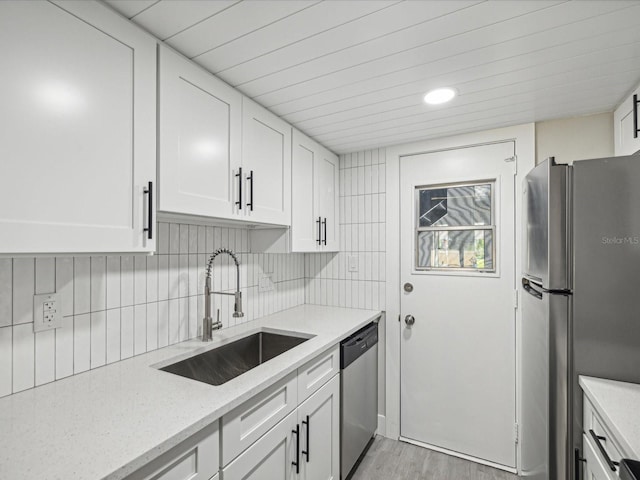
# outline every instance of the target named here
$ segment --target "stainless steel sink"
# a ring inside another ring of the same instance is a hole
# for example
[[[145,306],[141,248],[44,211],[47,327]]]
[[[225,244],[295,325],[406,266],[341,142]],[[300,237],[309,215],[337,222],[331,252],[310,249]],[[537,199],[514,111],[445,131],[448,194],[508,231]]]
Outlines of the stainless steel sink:
[[[160,370],[213,385],[220,385],[293,348],[309,339],[309,337],[304,337],[263,331],[250,335],[200,354],[161,368]]]

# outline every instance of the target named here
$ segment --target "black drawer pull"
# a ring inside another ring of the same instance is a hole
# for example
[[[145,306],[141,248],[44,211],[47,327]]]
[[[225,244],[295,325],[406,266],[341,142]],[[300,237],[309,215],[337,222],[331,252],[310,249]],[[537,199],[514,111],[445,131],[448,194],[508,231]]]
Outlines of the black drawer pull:
[[[317,239],[316,241],[318,245],[321,245],[322,243],[322,227],[321,223],[322,221],[321,217],[318,217],[318,218],[316,221],[318,227],[317,234]]]
[[[322,222],[324,230],[324,235],[323,244],[326,245],[327,245],[327,221],[326,217],[325,217]]]
[[[251,211],[255,210],[254,209],[254,171],[252,170],[251,169],[250,174],[247,178],[250,182],[250,187],[249,194],[251,201],[247,202],[246,206],[250,208]]]
[[[239,167],[238,172],[238,173],[234,176],[238,178],[238,201],[235,202],[235,205],[237,205],[239,210],[243,209],[242,208],[242,186],[243,182],[242,173],[242,167]]]
[[[302,454],[306,456],[306,462],[308,463],[310,460],[310,418],[308,414],[305,421],[303,419],[302,424],[306,426],[306,450],[302,450]]]
[[[152,240],[153,236],[153,182],[148,182],[148,187],[143,189],[143,193],[148,196],[147,201],[148,201],[147,205],[148,209],[148,226],[143,229],[143,231],[147,232],[147,238]]]
[[[633,98],[633,116],[634,128],[634,138],[638,138],[638,133],[639,135],[640,131],[638,127],[638,105],[640,102],[638,99],[638,95],[634,93]]]
[[[295,430],[292,430],[292,433],[296,435],[296,461],[291,463],[296,467],[296,474],[299,474],[300,470],[300,427],[298,423]]]
[[[606,437],[602,436],[598,436],[594,431],[595,430],[590,429],[589,432],[596,444],[601,454],[604,458],[610,468],[614,472],[616,472],[616,467],[620,464],[617,462],[612,460],[609,456],[601,442],[606,441]]]

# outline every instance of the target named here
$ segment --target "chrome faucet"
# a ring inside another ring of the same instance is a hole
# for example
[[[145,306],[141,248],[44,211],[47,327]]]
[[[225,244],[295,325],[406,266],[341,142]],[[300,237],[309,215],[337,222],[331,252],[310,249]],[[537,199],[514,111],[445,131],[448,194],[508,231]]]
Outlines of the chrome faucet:
[[[242,306],[242,295],[240,289],[240,272],[239,268],[240,264],[235,254],[230,250],[226,248],[220,248],[212,253],[207,264],[206,270],[205,289],[204,293],[205,297],[205,316],[203,319],[203,324],[202,341],[212,341],[212,331],[222,328],[222,323],[219,319],[214,323],[211,316],[211,294],[232,295],[235,297],[234,311],[233,316],[235,318],[243,317]],[[235,293],[219,292],[211,292],[212,270],[212,265],[215,258],[223,253],[231,256],[236,266],[237,274],[237,281]]]

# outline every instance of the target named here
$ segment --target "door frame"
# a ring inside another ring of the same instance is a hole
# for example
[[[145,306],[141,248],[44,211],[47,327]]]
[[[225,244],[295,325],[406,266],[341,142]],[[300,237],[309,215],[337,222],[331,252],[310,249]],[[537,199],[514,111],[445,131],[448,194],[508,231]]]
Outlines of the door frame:
[[[384,422],[380,422],[379,433],[393,439],[400,439],[400,347],[401,343],[400,320],[401,285],[400,272],[400,165],[402,156],[407,156],[506,141],[514,141],[517,163],[515,202],[515,229],[516,247],[515,263],[516,275],[521,269],[520,255],[522,224],[520,186],[525,176],[535,165],[535,123],[521,125],[389,147],[386,151],[386,317],[385,325],[386,347],[385,378],[385,401],[386,405]],[[519,307],[516,312],[516,422],[520,425],[520,378],[521,312]],[[516,468],[519,469],[521,450],[518,442],[516,452]],[[516,289],[516,299],[520,294],[520,290]]]

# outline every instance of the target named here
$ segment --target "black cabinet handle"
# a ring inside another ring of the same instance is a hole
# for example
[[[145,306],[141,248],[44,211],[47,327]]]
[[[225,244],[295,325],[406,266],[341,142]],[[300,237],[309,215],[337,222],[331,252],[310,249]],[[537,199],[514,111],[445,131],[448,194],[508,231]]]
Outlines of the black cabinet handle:
[[[302,421],[302,424],[306,426],[306,451],[304,450],[303,449],[301,453],[306,456],[306,462],[308,463],[310,460],[310,418],[308,414],[305,419],[307,420]]]
[[[242,208],[242,186],[243,182],[242,173],[242,167],[239,167],[238,172],[238,173],[234,176],[238,178],[238,184],[239,194],[238,201],[235,202],[235,205],[237,205],[240,211]]]
[[[638,105],[640,102],[638,99],[638,95],[634,93],[633,98],[633,116],[634,128],[634,138],[638,138],[638,133],[639,135],[640,131],[638,127]]]
[[[614,472],[616,472],[616,467],[620,464],[612,460],[609,456],[601,442],[602,441],[606,441],[606,437],[599,436],[593,431],[595,430],[590,429],[589,432],[597,446],[601,454],[605,459],[610,469]]]
[[[253,211],[254,203],[254,173],[251,169],[250,174],[247,178],[250,182],[250,188],[249,193],[251,202],[247,202],[246,206],[250,208],[251,211]]]
[[[298,423],[295,430],[292,430],[292,433],[296,435],[296,461],[291,463],[296,467],[296,474],[299,474],[300,468],[300,438],[299,440],[300,434],[300,427]]]
[[[324,231],[323,245],[327,245],[327,221],[326,217],[325,217],[322,222]]]
[[[318,218],[316,221],[318,227],[317,234],[317,239],[316,241],[318,245],[320,245],[322,244],[321,237],[321,217],[318,217]]]
[[[147,188],[143,188],[143,194],[149,196],[147,197],[148,219],[148,226],[143,229],[144,232],[147,232],[147,238],[152,240],[153,236],[153,182],[149,181]]]
[[[574,453],[574,479],[576,480],[580,480],[584,477],[581,474],[581,465],[582,463],[586,463],[586,459],[582,458],[580,455],[580,450],[577,448],[575,448]]]

